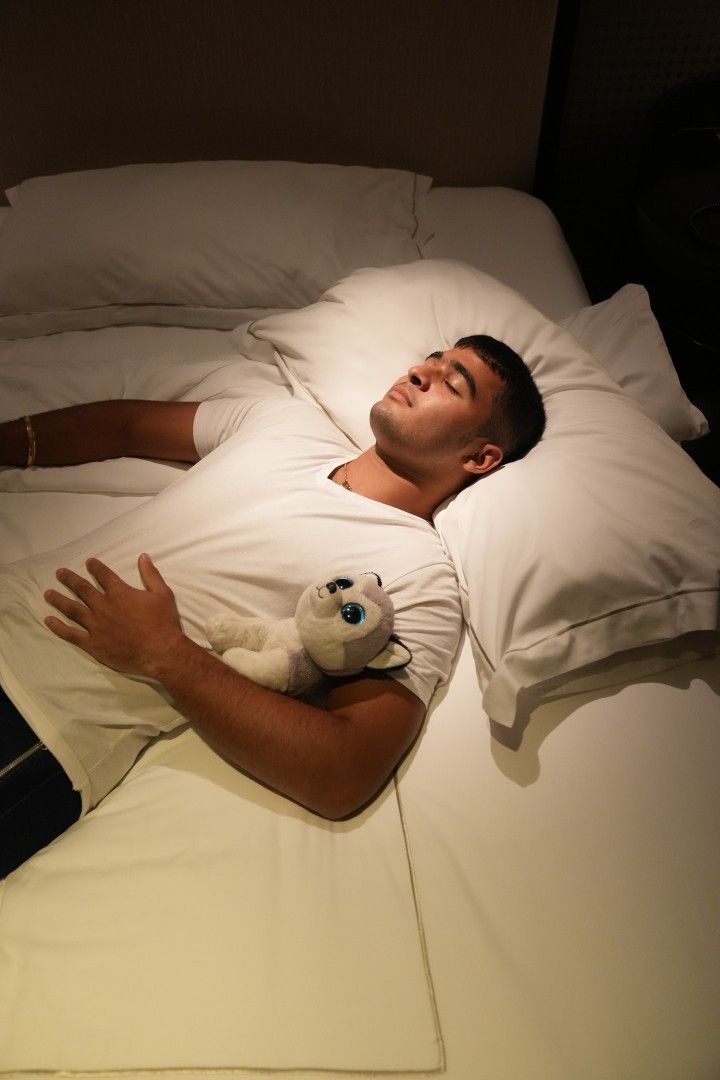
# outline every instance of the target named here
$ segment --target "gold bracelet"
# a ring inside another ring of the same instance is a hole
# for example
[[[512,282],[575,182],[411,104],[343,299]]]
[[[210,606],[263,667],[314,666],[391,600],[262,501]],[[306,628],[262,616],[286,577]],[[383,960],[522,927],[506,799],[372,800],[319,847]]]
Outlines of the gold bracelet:
[[[36,438],[32,423],[30,416],[26,415],[23,417],[25,424],[27,433],[28,445],[28,453],[25,468],[34,468],[36,456]]]

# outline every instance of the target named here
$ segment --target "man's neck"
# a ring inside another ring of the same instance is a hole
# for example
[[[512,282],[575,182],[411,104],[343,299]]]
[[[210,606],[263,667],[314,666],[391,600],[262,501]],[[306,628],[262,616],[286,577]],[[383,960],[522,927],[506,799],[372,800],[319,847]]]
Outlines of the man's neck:
[[[373,446],[345,465],[339,466],[332,474],[332,480],[353,492],[387,505],[393,506],[430,522],[435,509],[455,491],[446,484],[440,484],[410,473],[381,457]]]

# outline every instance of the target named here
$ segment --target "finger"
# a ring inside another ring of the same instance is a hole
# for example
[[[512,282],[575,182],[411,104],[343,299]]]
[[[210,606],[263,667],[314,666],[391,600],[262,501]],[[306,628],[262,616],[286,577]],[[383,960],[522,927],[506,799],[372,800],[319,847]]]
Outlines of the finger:
[[[91,613],[87,605],[54,590],[46,590],[44,597],[47,602],[60,611],[60,612],[80,625],[84,626],[87,618]]]
[[[59,581],[73,592],[89,607],[101,594],[91,582],[67,568],[61,567],[56,572],[56,577]]]
[[[91,557],[86,560],[86,567],[95,579],[102,587],[105,592],[108,592],[111,588],[119,586],[129,587],[125,581],[109,567],[100,560],[94,557]]]
[[[54,634],[63,640],[76,645],[87,650],[86,646],[89,640],[89,633],[78,628],[69,626],[54,616],[47,616],[44,620],[46,627]]]
[[[157,593],[167,591],[169,587],[147,553],[142,553],[138,559],[138,568],[141,580],[146,590]]]

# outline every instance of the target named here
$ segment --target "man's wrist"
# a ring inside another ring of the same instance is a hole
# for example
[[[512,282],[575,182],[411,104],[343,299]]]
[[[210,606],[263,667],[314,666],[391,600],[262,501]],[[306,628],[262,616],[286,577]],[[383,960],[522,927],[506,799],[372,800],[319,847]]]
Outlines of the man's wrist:
[[[185,670],[187,664],[197,660],[198,653],[204,655],[205,651],[201,646],[197,645],[186,635],[181,630],[178,633],[167,639],[161,645],[156,644],[143,662],[143,674],[164,685],[175,681],[179,673]]]
[[[28,430],[24,417],[3,422],[0,426],[0,464],[8,466],[19,466],[26,467],[29,462],[34,465],[37,457],[37,440],[35,446],[35,451],[31,460]],[[33,426],[33,435],[35,436],[34,425]]]

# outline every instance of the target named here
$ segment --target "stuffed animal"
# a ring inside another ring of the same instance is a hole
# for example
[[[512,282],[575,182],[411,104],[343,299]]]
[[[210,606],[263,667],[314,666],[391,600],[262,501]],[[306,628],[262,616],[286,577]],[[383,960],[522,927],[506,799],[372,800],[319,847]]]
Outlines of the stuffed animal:
[[[300,596],[294,617],[279,621],[258,618],[220,615],[210,620],[204,630],[213,649],[234,669],[261,685],[295,696],[305,693],[321,682],[323,674],[337,677],[357,674],[366,670],[386,671],[404,667],[413,658],[410,650],[393,634],[394,608],[377,575],[371,572],[358,575],[338,576],[326,582],[309,586]]]

